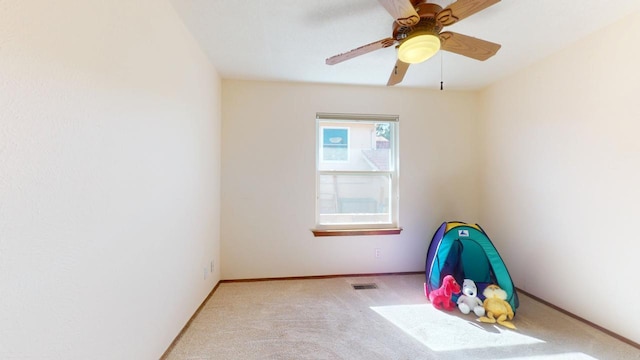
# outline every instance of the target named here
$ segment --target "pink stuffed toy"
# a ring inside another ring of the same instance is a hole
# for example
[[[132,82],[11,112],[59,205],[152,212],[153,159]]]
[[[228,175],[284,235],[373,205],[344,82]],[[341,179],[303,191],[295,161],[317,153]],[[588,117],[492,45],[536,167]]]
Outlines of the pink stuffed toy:
[[[459,285],[456,281],[452,275],[446,275],[443,280],[441,287],[429,293],[428,297],[433,306],[438,309],[442,309],[452,311],[456,306],[451,299],[452,295],[455,294],[460,293],[461,290]]]

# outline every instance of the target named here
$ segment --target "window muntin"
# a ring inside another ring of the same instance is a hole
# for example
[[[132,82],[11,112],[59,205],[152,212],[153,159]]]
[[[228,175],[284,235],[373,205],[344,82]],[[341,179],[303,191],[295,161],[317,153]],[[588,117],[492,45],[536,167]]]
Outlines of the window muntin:
[[[378,115],[325,114],[317,114],[316,175],[317,179],[316,194],[316,228],[321,229],[343,229],[388,228],[398,227],[398,116]],[[326,153],[338,148],[332,155]]]

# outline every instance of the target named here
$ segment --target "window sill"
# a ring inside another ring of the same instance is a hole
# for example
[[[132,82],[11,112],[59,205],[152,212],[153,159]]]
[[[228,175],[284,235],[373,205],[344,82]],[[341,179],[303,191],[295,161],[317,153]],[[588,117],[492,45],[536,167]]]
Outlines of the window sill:
[[[315,237],[334,236],[348,236],[371,235],[395,235],[399,234],[404,229],[400,228],[381,228],[379,229],[318,229],[311,229]]]

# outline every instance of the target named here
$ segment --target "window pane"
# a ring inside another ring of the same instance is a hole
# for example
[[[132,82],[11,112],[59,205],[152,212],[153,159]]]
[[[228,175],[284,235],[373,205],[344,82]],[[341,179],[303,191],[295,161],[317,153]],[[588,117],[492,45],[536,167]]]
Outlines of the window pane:
[[[322,171],[392,171],[391,153],[392,125],[387,122],[337,122],[323,121],[320,131],[320,149],[318,169]]]
[[[322,156],[321,158],[323,162],[329,162],[338,161],[347,162],[349,159],[349,149],[348,145],[349,133],[349,128],[338,128],[324,127],[322,130]]]
[[[391,178],[390,174],[354,175],[335,174],[337,175],[320,175],[318,198],[319,224],[386,224],[391,223],[390,206]]]

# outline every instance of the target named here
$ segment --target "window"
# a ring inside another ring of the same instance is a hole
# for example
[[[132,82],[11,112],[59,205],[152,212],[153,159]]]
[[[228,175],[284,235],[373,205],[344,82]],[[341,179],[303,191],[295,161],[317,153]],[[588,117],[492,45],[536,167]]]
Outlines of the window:
[[[390,115],[364,115],[319,113],[316,117],[317,126],[316,157],[316,227],[314,235],[330,235],[399,233],[398,218],[398,117]]]

